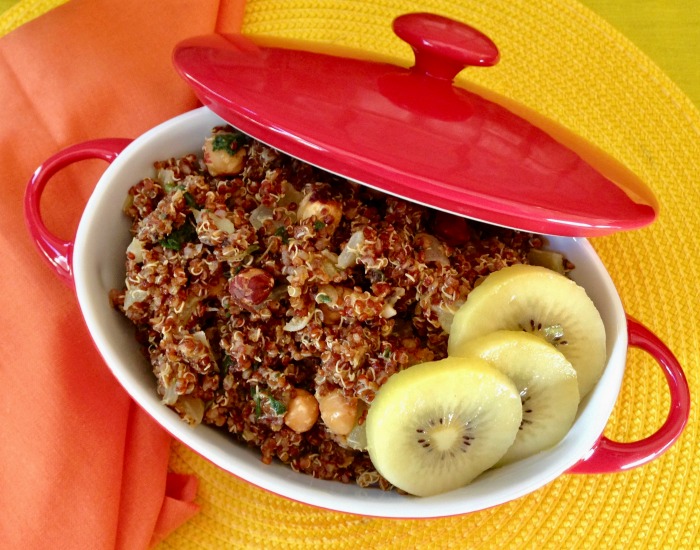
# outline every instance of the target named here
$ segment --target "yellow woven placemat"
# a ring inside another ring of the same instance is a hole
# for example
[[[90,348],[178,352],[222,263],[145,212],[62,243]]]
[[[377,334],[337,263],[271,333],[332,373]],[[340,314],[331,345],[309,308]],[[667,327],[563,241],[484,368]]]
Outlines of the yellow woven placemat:
[[[618,32],[573,0],[386,1],[360,2],[350,1],[248,0],[243,32],[333,42],[410,60],[410,50],[388,31],[391,19],[403,11],[428,10],[463,19],[489,34],[501,48],[502,62],[494,69],[470,71],[469,77],[484,86],[516,99],[565,124],[620,159],[651,184],[663,207],[657,224],[643,230],[593,241],[611,273],[628,311],[649,326],[676,352],[690,379],[694,400],[698,395],[698,327],[700,323],[700,286],[691,264],[699,249],[695,236],[700,227],[700,196],[695,182],[700,182],[700,113],[667,77]],[[314,509],[267,494],[221,472],[201,458],[176,443],[171,464],[174,470],[195,473],[203,480],[200,492],[201,514],[164,542],[163,548],[278,547],[301,548],[395,548],[432,547],[477,548],[691,548],[696,546],[700,461],[697,415],[693,408],[689,427],[670,452],[648,465],[623,474],[578,476],[566,475],[533,494],[496,508],[467,516],[427,521],[366,519]],[[637,440],[648,435],[663,422],[670,402],[662,375],[646,355],[633,350],[617,406],[605,434],[617,440]]]
[[[29,1],[18,1],[14,3],[3,2],[0,8],[6,9],[0,17],[0,36],[6,34],[20,25],[33,19],[62,4],[66,3],[69,0],[33,0]]]
[[[700,283],[693,264],[700,251],[696,235],[700,230],[700,113],[660,69],[612,27],[574,0],[464,0],[454,1],[248,0],[243,32],[331,42],[410,60],[410,50],[389,32],[392,17],[405,11],[433,11],[467,21],[490,35],[501,48],[502,61],[495,69],[469,71],[470,79],[497,92],[509,96],[566,125],[621,160],[651,184],[661,204],[660,219],[649,228],[592,241],[612,275],[627,311],[656,332],[672,349],[686,369],[694,404],[700,396],[698,365],[700,354]],[[283,548],[387,548],[444,547],[461,548],[698,548],[700,539],[697,511],[700,506],[700,451],[697,408],[693,406],[688,427],[674,447],[656,461],[625,473],[606,475],[564,475],[547,486],[519,500],[466,516],[425,521],[369,519],[319,510],[274,496],[232,477],[176,442],[173,447],[171,469],[197,475],[202,482],[197,499],[202,511],[160,545],[160,549]],[[668,411],[669,400],[663,376],[647,355],[632,349],[619,398],[605,434],[623,442],[642,439],[661,425]]]

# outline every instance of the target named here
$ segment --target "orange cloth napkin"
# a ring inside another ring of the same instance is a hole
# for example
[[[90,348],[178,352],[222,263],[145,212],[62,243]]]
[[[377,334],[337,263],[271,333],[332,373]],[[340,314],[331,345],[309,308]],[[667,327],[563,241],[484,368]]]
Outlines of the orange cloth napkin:
[[[245,0],[182,0],[154,3],[137,0],[73,0],[0,39],[0,246],[3,267],[0,282],[0,387],[0,547],[14,548],[140,549],[158,542],[197,512],[195,478],[167,472],[171,438],[129,398],[109,371],[92,344],[72,290],[60,282],[32,244],[21,213],[25,185],[33,170],[53,153],[76,142],[105,137],[135,137],[164,120],[197,106],[194,95],[175,73],[170,58],[174,43],[188,36],[220,30],[228,32],[240,29]],[[64,170],[50,182],[42,200],[43,218],[50,229],[61,238],[73,239],[85,202],[106,164],[88,160]]]

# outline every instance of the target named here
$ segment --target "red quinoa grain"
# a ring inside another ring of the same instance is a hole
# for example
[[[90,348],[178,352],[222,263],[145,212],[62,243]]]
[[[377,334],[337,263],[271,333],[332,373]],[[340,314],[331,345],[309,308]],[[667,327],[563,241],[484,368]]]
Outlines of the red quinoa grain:
[[[123,212],[130,217],[133,240],[126,254],[125,288],[110,292],[111,303],[136,325],[137,336],[152,367],[161,400],[192,424],[203,423],[229,432],[235,439],[260,449],[262,463],[278,460],[307,475],[386,490],[392,487],[375,471],[366,452],[352,448],[345,437],[332,433],[320,417],[307,432],[297,433],[284,424],[285,411],[298,388],[318,398],[337,391],[364,412],[379,388],[393,374],[412,365],[445,357],[449,325],[455,312],[481,277],[510,264],[525,263],[529,249],[543,245],[540,237],[468,221],[383,194],[318,170],[239,134],[231,154],[246,149],[239,173],[211,176],[216,155],[208,152],[207,164],[196,154],[154,162],[155,176],[145,178],[130,188]],[[237,134],[231,127],[214,128],[213,139]]]

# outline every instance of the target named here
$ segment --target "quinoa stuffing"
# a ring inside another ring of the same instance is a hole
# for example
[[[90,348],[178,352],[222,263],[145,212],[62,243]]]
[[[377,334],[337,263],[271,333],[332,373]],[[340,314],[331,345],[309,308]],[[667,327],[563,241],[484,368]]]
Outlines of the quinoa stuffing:
[[[259,449],[264,464],[276,459],[314,477],[388,489],[392,486],[377,473],[364,449],[363,421],[378,388],[392,375],[415,364],[447,357],[447,337],[453,315],[482,277],[511,264],[528,263],[528,255],[543,245],[539,236],[473,222],[389,196],[329,174],[291,158],[227,126],[215,127],[203,146],[203,153],[154,162],[155,176],[143,179],[130,188],[123,210],[131,220],[132,240],[126,251],[125,288],[111,291],[111,303],[135,325],[138,340],[152,367],[162,401],[191,425],[205,424],[227,431],[235,438]]]

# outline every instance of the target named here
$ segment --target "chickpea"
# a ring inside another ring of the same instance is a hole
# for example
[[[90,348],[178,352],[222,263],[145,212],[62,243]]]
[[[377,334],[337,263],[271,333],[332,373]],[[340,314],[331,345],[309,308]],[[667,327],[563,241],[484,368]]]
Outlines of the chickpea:
[[[348,399],[341,391],[335,390],[323,396],[319,399],[319,403],[321,418],[330,431],[338,435],[346,436],[351,432],[355,425],[358,412],[357,398]]]
[[[319,403],[313,395],[302,389],[296,388],[293,393],[292,398],[288,404],[286,413],[284,417],[284,423],[291,429],[297,433],[303,433],[311,429],[318,419],[319,413]]]
[[[343,300],[346,289],[342,288],[339,289],[331,285],[321,285],[318,290],[315,300],[317,304],[317,308],[321,310],[323,314],[323,323],[326,325],[334,325],[339,323],[341,319],[341,314],[343,307]]]
[[[331,308],[325,304],[321,304],[317,306],[323,314],[323,323],[326,325],[336,325],[340,322],[341,318],[341,313]]]
[[[210,137],[205,140],[203,149],[204,161],[208,171],[212,176],[223,175],[235,175],[242,171],[247,153],[246,148],[240,148],[234,151],[225,149],[215,149],[214,144],[215,137]]]
[[[313,217],[327,224],[333,232],[341,220],[342,216],[342,207],[340,203],[331,199],[324,199],[317,197],[313,192],[304,196],[299,204],[297,212],[298,219],[301,220]]]

